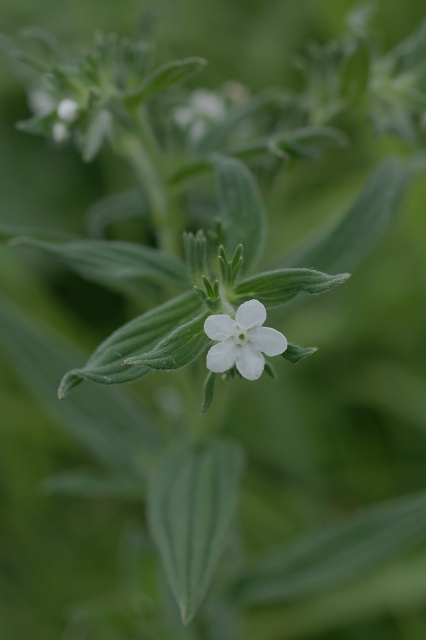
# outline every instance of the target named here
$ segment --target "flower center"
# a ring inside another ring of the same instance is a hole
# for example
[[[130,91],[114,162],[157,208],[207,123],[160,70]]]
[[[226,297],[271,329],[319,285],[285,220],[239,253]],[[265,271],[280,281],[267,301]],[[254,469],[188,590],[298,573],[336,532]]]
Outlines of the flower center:
[[[248,332],[245,328],[241,326],[237,326],[237,330],[236,339],[238,345],[240,345],[247,342],[248,338]]]

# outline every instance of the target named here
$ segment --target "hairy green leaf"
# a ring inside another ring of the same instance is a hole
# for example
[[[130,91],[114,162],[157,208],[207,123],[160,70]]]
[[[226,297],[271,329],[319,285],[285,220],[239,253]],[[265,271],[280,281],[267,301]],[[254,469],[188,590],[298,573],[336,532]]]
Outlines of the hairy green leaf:
[[[205,413],[208,409],[213,401],[214,393],[215,373],[210,371],[207,376],[204,385],[203,389],[202,412]]]
[[[37,401],[41,403],[61,428],[84,445],[92,454],[104,463],[127,473],[139,474],[145,463],[153,454],[160,442],[149,416],[141,406],[121,391],[115,390],[106,390],[99,387],[88,389],[80,389],[67,403],[59,403],[55,391],[57,383],[64,371],[74,366],[84,356],[50,326],[37,325],[33,322],[29,322],[21,313],[2,298],[0,308],[0,340],[5,351],[10,357],[10,365],[15,369]]]
[[[306,534],[261,557],[246,570],[235,586],[235,597],[243,603],[281,602],[304,598],[348,582],[388,560],[398,553],[409,548],[426,537],[426,492],[414,494],[369,508],[321,530]]]
[[[129,358],[124,361],[125,365],[135,366],[142,365],[151,369],[166,370],[165,371],[178,369],[194,361],[202,352],[211,341],[206,335],[204,331],[204,322],[209,314],[205,313],[200,316],[175,329],[172,333],[162,340],[152,349],[141,354]]]
[[[128,242],[116,241],[88,240],[83,239],[65,243],[48,242],[28,237],[19,237],[14,240],[14,244],[25,244],[42,250],[54,257],[86,279],[111,286],[119,290],[128,289],[133,292],[138,290],[147,281],[157,284],[163,284],[181,287],[189,287],[189,280],[183,263],[156,249]]]
[[[345,134],[340,130],[333,127],[325,126],[310,126],[292,130],[278,134],[269,139],[268,146],[270,151],[279,155],[287,154],[309,160],[316,160],[320,158],[322,154],[322,150],[326,148],[341,147],[347,146],[348,140]]]
[[[412,32],[409,36],[401,41],[382,58],[376,62],[376,66],[380,72],[394,75],[406,73],[412,74],[419,65],[423,66],[426,58],[426,20],[423,20],[417,29]]]
[[[128,105],[134,106],[155,94],[159,93],[180,82],[188,79],[202,70],[206,66],[207,62],[204,58],[191,57],[186,59],[166,63],[147,77],[141,87],[127,93],[125,100]]]
[[[52,128],[57,118],[56,110],[54,110],[48,114],[36,115],[26,120],[17,122],[16,126],[19,130],[28,133],[37,135],[50,136],[52,132]]]
[[[267,307],[278,306],[290,300],[303,291],[314,295],[323,293],[344,282],[349,278],[349,274],[330,275],[310,269],[282,269],[262,273],[239,282],[234,289],[234,300],[239,303],[252,299],[257,299]]]
[[[219,186],[219,198],[221,211],[225,224],[226,247],[229,255],[233,255],[238,245],[243,244],[243,257],[242,272],[246,272],[252,269],[261,257],[263,251],[266,231],[266,218],[263,206],[256,182],[247,167],[240,161],[234,158],[219,156],[215,156],[214,161],[217,173]]]
[[[93,160],[99,152],[106,139],[111,135],[112,123],[111,113],[106,109],[98,109],[88,115],[88,121],[84,133],[79,137],[79,141],[83,159],[85,162],[89,162]]]
[[[188,623],[205,596],[212,578],[216,563],[225,545],[237,501],[239,484],[243,465],[243,454],[239,444],[223,439],[216,439],[203,444],[169,452],[160,459],[150,478],[149,485],[149,519],[152,535],[159,549],[166,574],[173,593],[179,605],[183,621]]]
[[[282,355],[286,360],[294,364],[298,363],[301,360],[311,355],[317,351],[317,347],[302,347],[298,345],[293,343],[289,343],[287,349]]]
[[[412,611],[414,607],[421,607],[426,596],[426,584],[424,578],[426,570],[426,553],[419,552],[395,561],[390,566],[382,567],[369,576],[346,585],[310,598],[281,606],[272,605],[253,608],[246,625],[250,628],[250,638],[262,638],[262,640],[297,640],[321,637],[331,637],[336,634],[330,632],[339,629],[358,626],[364,629],[364,621],[368,625],[372,618],[385,619],[391,612]]]
[[[423,165],[421,158],[415,159],[404,167],[393,157],[387,159],[380,165],[369,179],[361,194],[345,215],[339,220],[321,231],[309,241],[281,262],[279,266],[307,266],[332,272],[351,269],[364,259],[381,238],[392,222],[408,182]]]
[[[201,302],[192,291],[179,296],[164,304],[139,316],[122,326],[101,343],[84,367],[72,369],[63,377],[58,393],[61,398],[65,397],[71,389],[84,379],[103,384],[119,384],[133,381],[149,373],[150,369],[146,367],[127,367],[123,365],[123,361],[145,349],[150,348],[180,324],[189,320],[200,310]]]

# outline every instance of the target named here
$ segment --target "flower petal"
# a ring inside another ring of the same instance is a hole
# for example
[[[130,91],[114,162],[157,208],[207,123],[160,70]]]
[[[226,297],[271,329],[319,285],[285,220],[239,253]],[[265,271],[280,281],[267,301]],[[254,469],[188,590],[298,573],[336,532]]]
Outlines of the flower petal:
[[[249,338],[254,348],[264,353],[268,356],[274,356],[282,354],[286,350],[288,345],[286,337],[280,332],[272,328],[266,327],[257,327],[250,329]]]
[[[229,315],[221,314],[216,315],[212,315],[207,318],[204,324],[204,330],[208,337],[214,340],[224,340],[230,336],[234,335],[236,332],[235,322]]]
[[[243,377],[249,380],[255,380],[259,378],[264,370],[265,360],[261,353],[250,345],[248,344],[239,346],[238,353],[236,360],[236,365],[237,369]]]
[[[209,370],[216,373],[222,373],[230,369],[235,363],[239,350],[235,341],[234,338],[227,338],[226,340],[211,347],[207,354],[206,365]]]
[[[238,324],[247,329],[253,327],[262,325],[266,319],[266,310],[263,304],[257,300],[253,299],[243,303],[237,310],[235,319]]]

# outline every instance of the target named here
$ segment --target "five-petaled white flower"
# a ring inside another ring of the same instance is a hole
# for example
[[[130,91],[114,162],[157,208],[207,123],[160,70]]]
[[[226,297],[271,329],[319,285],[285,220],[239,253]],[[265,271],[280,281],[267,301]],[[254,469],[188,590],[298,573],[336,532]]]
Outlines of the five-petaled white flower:
[[[288,345],[286,337],[278,331],[272,328],[262,326],[266,319],[266,310],[263,304],[257,300],[253,299],[242,304],[236,311],[235,320],[225,314],[212,315],[207,318],[204,325],[204,330],[208,337],[219,342],[210,348],[207,354],[207,367],[211,372],[222,373],[230,369],[235,365],[240,374],[248,380],[255,380],[259,378],[264,370],[265,362],[263,353],[269,356],[275,356],[281,354],[286,350]]]

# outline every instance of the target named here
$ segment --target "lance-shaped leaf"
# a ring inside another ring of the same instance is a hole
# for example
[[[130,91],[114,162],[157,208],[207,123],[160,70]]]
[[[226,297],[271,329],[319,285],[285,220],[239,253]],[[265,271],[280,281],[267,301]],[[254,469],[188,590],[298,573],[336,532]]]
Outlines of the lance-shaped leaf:
[[[395,75],[407,72],[411,74],[419,64],[423,66],[426,56],[426,19],[420,23],[419,27],[415,30],[406,38],[400,42],[382,58],[376,62],[377,72],[384,73]]]
[[[242,272],[249,272],[262,255],[266,231],[266,218],[263,206],[256,182],[247,167],[240,161],[234,158],[219,156],[215,156],[214,161],[218,177],[220,209],[225,223],[226,246],[229,255],[233,255],[238,245],[242,243],[244,252],[243,257]]]
[[[323,293],[344,282],[349,278],[349,274],[330,275],[310,269],[282,269],[262,273],[237,283],[233,293],[235,301],[239,303],[255,298],[268,307],[278,306],[285,303],[293,298],[298,294],[304,292],[315,295]]]
[[[201,406],[202,414],[206,412],[210,406],[213,400],[214,394],[214,386],[216,374],[210,371],[209,371],[204,384],[203,388],[203,392],[202,407]]]
[[[235,597],[244,603],[286,601],[307,597],[330,588],[339,586],[369,571],[388,560],[398,553],[411,547],[426,537],[426,492],[414,494],[369,508],[321,530],[306,534],[291,542],[259,558],[240,578],[234,588]]]
[[[87,120],[84,132],[79,138],[79,146],[82,153],[83,161],[90,162],[96,157],[105,141],[111,136],[112,128],[112,122],[111,113],[106,109],[95,109],[87,114]]]
[[[243,466],[243,455],[240,446],[232,441],[217,438],[205,444],[170,452],[161,458],[150,478],[149,485],[149,519],[152,535],[159,549],[166,574],[173,593],[179,605],[183,621],[188,623],[205,596],[212,578],[215,566],[226,542],[237,501],[239,484]]]
[[[311,126],[292,130],[274,135],[268,142],[268,147],[270,151],[278,155],[286,154],[308,160],[316,160],[320,158],[323,150],[327,148],[342,147],[347,146],[348,140],[345,134],[340,130],[336,128],[327,126]]]
[[[278,606],[274,605],[252,608],[247,622],[251,638],[262,638],[262,640],[284,640],[282,632],[285,628],[285,640],[298,640],[302,639],[336,637],[335,631],[339,632],[344,628],[371,628],[371,619],[384,620],[391,612],[412,611],[414,607],[421,607],[426,595],[426,583],[424,578],[426,571],[426,554],[422,551],[407,554],[402,558],[394,560],[390,566],[383,566],[370,575],[327,592],[320,593],[315,597]]]
[[[57,115],[56,110],[54,110],[47,114],[40,115],[36,115],[26,120],[18,122],[16,126],[21,131],[32,134],[39,135],[50,136],[52,132],[52,128],[57,119]]]
[[[156,249],[128,242],[116,241],[88,240],[77,240],[65,243],[41,241],[35,238],[24,237],[13,240],[14,244],[25,244],[42,250],[55,258],[86,279],[95,282],[108,285],[121,291],[125,289],[135,292],[147,281],[156,284],[163,284],[181,287],[189,287],[189,280],[183,263]]]
[[[125,99],[126,104],[130,106],[135,106],[144,100],[167,89],[175,84],[188,79],[199,72],[206,66],[207,62],[205,59],[197,57],[191,57],[183,60],[173,61],[165,64],[150,74],[139,88],[134,89],[126,94]]]
[[[317,351],[317,347],[302,347],[296,344],[292,343],[288,343],[287,349],[282,355],[282,357],[293,364],[297,363],[301,360],[311,355]]]
[[[424,159],[415,158],[404,167],[393,157],[385,160],[371,176],[359,197],[345,215],[335,223],[320,231],[313,239],[280,262],[280,266],[307,266],[332,272],[351,269],[364,259],[381,238],[392,222],[409,181],[424,165]]]
[[[81,389],[66,403],[59,403],[56,394],[57,381],[64,372],[85,356],[51,326],[31,322],[17,309],[2,298],[0,306],[0,341],[5,353],[10,359],[10,366],[14,368],[30,392],[54,419],[57,425],[82,444],[98,459],[108,466],[118,470],[126,476],[140,477],[140,473],[159,445],[159,438],[148,414],[141,405],[121,391],[101,388]]]
[[[123,365],[124,360],[143,351],[150,348],[179,325],[193,317],[200,310],[201,302],[191,291],[177,297],[166,303],[135,318],[118,329],[103,342],[99,346],[84,367],[73,369],[66,374],[62,380],[58,393],[61,398],[65,397],[70,390],[84,379],[103,384],[119,384],[133,381],[147,374],[151,370],[146,367],[127,367]]]
[[[178,369],[194,361],[202,352],[211,341],[206,335],[204,331],[204,323],[209,314],[205,313],[175,329],[172,333],[162,340],[152,349],[139,355],[129,358],[124,361],[124,365],[135,366],[143,366],[151,369],[166,370],[165,371]]]

